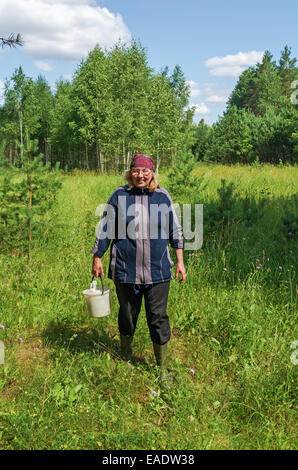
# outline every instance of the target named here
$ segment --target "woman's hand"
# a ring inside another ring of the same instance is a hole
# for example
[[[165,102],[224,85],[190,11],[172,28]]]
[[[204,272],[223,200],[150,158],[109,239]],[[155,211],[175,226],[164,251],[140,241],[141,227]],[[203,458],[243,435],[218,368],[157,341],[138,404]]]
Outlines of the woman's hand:
[[[176,256],[177,260],[176,272],[175,279],[178,279],[179,272],[182,276],[182,277],[179,281],[180,284],[184,282],[186,278],[186,271],[184,266],[183,255],[183,249],[175,249]]]
[[[184,282],[186,278],[186,271],[184,265],[184,263],[178,262],[176,268],[176,272],[175,279],[178,279],[179,272],[182,276],[183,277],[179,279],[179,282],[180,284]]]
[[[98,255],[94,255],[93,259],[92,274],[93,276],[98,278],[100,273],[101,276],[104,276],[104,272],[102,263],[101,259]]]

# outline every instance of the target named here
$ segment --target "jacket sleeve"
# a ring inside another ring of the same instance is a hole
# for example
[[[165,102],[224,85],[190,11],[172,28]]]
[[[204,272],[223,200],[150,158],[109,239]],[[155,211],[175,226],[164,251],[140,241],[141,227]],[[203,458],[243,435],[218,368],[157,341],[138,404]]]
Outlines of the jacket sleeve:
[[[93,254],[97,254],[101,259],[109,247],[111,240],[115,238],[116,223],[117,205],[117,200],[116,196],[114,192],[110,197],[104,209],[100,223],[98,226],[95,240],[94,245],[91,251]]]
[[[173,202],[169,194],[168,193],[169,209],[169,241],[172,248],[182,248],[183,250],[184,244],[183,236],[182,229],[182,228],[179,222]]]

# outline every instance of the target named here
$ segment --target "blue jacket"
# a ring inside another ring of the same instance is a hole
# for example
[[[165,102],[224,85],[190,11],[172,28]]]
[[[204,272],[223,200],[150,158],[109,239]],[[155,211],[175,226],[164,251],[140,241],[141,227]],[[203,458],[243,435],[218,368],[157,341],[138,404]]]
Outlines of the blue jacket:
[[[168,243],[174,248],[183,248],[183,242],[182,231],[170,196],[167,190],[159,186],[152,192],[149,192],[148,188],[135,188],[130,189],[128,184],[117,188],[110,197],[103,213],[92,252],[102,258],[111,243],[108,277],[120,283],[151,284],[168,281],[173,278],[171,269],[174,264],[170,257]]]

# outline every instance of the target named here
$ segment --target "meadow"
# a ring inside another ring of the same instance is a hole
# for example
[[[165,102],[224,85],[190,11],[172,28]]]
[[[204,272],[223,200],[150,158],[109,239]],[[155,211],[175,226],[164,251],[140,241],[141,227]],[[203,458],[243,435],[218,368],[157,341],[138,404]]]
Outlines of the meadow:
[[[92,248],[95,236],[96,207],[107,200],[113,189],[124,181],[122,175],[105,175],[76,171],[62,176],[63,183],[56,206],[51,209],[51,218],[32,249],[30,267],[22,256],[2,251],[0,256],[0,339],[5,345],[5,361],[0,366],[0,449],[11,449],[167,450],[252,449],[296,449],[296,403],[297,363],[293,342],[298,339],[296,328],[297,280],[296,276],[297,232],[297,167],[262,165],[230,166],[199,164],[194,173],[206,183],[187,193],[180,187],[175,201],[204,204],[204,237],[202,247],[196,251],[184,251],[187,278],[184,284],[172,279],[168,307],[172,333],[169,345],[169,367],[173,380],[172,387],[165,390],[159,388],[157,371],[143,305],[134,341],[135,368],[129,372],[120,356],[117,321],[118,305],[113,282],[107,278],[108,251],[104,257],[105,284],[111,288],[111,313],[107,318],[89,318],[82,292],[91,282]],[[159,174],[160,185],[167,187],[166,172]]]

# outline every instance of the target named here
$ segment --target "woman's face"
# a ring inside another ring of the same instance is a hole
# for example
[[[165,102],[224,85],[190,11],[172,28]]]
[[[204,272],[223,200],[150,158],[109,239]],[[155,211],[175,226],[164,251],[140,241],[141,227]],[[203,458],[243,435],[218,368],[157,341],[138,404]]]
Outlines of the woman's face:
[[[139,188],[143,188],[147,186],[150,183],[152,175],[152,171],[149,169],[145,167],[136,167],[131,169],[131,174],[133,185]]]

